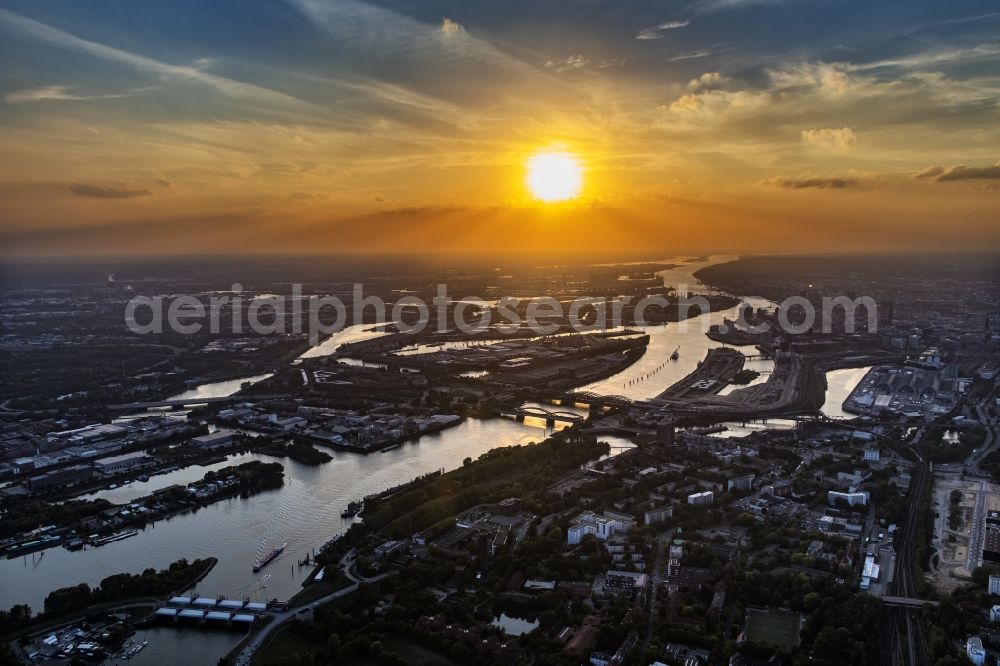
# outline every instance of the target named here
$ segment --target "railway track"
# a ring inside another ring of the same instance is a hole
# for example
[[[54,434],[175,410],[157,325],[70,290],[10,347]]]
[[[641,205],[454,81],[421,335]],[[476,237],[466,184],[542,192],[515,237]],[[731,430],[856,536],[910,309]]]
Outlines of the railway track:
[[[921,504],[925,492],[928,473],[928,463],[913,449],[909,448],[917,460],[911,481],[911,495],[897,553],[895,577],[891,585],[893,593],[898,596],[917,598],[916,578],[920,565],[916,560],[916,536]],[[922,666],[930,663],[920,609],[893,607],[887,610],[887,622],[883,631],[882,650],[882,662],[896,666]]]

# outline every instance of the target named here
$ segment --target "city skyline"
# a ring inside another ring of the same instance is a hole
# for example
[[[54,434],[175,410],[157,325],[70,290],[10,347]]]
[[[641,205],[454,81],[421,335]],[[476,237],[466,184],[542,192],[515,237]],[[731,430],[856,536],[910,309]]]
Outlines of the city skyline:
[[[650,3],[579,2],[553,6],[440,2],[423,3],[298,0],[255,4],[8,3],[0,11],[0,192],[0,237],[6,257],[181,254],[466,252],[488,246],[511,250],[622,251],[680,248],[752,251],[982,250],[996,247],[1000,132],[997,116],[1000,12],[990,3],[849,3],[745,0]],[[532,161],[549,153],[567,154],[580,168],[578,190],[556,202],[525,181]]]

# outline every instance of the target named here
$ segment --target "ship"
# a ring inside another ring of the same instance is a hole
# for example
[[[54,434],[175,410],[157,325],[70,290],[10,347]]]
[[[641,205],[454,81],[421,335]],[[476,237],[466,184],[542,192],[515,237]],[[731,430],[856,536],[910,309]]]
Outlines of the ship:
[[[670,359],[675,361],[679,359],[679,347],[677,347],[672,354],[671,353]]]
[[[253,569],[254,573],[258,572],[281,554],[287,545],[287,543],[283,543],[275,548],[266,555],[254,563]]]
[[[91,546],[100,546],[130,538],[139,534],[138,530],[133,529],[99,538],[95,538],[91,540]]]

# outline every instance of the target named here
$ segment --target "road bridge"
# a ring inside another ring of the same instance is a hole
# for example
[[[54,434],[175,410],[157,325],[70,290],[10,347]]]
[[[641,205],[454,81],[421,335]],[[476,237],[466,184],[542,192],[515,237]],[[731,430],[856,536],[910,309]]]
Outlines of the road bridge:
[[[141,402],[107,405],[107,409],[111,411],[139,411],[148,409],[169,407],[174,408],[180,408],[198,405],[256,400],[275,399],[283,397],[275,395],[252,395],[235,394],[229,396],[197,397],[157,401]]]
[[[917,609],[927,605],[937,606],[939,602],[935,601],[908,597],[887,596],[881,598],[882,603],[888,606],[896,607]]]

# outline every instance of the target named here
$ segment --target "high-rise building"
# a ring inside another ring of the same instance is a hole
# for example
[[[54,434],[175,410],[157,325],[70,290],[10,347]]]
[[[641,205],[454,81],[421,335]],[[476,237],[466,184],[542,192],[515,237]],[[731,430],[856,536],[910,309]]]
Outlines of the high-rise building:
[[[977,666],[983,666],[985,663],[986,653],[983,647],[981,639],[978,636],[968,637],[967,644],[967,655],[971,662]]]
[[[672,417],[666,416],[657,423],[657,441],[662,444],[669,446],[673,446],[675,439],[675,425]]]

